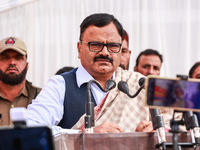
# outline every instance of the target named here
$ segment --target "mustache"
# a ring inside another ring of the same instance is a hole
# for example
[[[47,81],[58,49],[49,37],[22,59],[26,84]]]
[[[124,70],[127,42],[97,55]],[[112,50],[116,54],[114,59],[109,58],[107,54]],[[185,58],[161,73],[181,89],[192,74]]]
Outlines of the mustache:
[[[13,69],[14,68],[18,71],[19,71],[17,67],[15,65],[11,64],[10,64],[8,68],[5,70],[8,71],[9,69]]]
[[[110,56],[98,55],[100,56],[95,56],[93,60],[94,62],[98,60],[98,59],[102,59],[107,60],[112,63],[113,63],[113,58],[108,57]]]

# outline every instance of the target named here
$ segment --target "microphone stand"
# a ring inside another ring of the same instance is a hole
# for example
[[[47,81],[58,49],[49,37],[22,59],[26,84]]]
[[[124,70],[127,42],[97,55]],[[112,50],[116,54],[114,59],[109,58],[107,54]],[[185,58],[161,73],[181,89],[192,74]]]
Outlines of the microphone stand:
[[[192,141],[192,143],[196,144],[196,147],[199,146],[200,142],[200,137],[199,133],[200,134],[199,130],[199,126],[197,116],[195,114],[194,115],[192,111],[186,111],[188,112],[183,112],[184,123],[186,127],[187,130],[190,130]]]
[[[91,100],[91,84],[94,83],[104,92],[107,92],[112,89],[115,88],[116,84],[114,80],[110,79],[106,82],[106,87],[104,90],[102,87],[96,80],[90,80],[87,84],[86,102],[86,109],[85,124],[85,129],[86,133],[93,133],[93,129],[95,125],[94,120],[94,104]]]
[[[151,116],[153,125],[153,129],[157,131],[157,133],[159,144],[156,145],[157,148],[161,148],[162,150],[166,150],[166,148],[165,141],[166,143],[165,131],[163,117],[159,115],[158,109],[150,109]]]
[[[200,144],[199,127],[196,115],[193,114],[192,111],[187,112],[183,111],[174,111],[173,117],[170,123],[171,127],[170,133],[171,131],[173,134],[173,143],[164,143],[158,144],[157,143],[156,148],[160,148],[158,147],[165,145],[165,147],[169,148],[173,148],[175,150],[181,150],[181,148],[192,148],[196,149],[199,145]],[[192,143],[182,142],[178,142],[178,133],[183,132],[179,129],[179,125],[185,125],[187,130],[190,130],[191,133]],[[175,120],[174,118],[175,112],[179,112],[183,113],[183,118],[180,120]]]
[[[85,124],[85,129],[86,133],[93,133],[93,128],[95,124],[94,123],[94,104],[91,100],[91,92],[90,90],[92,82],[95,82],[95,80],[90,80],[87,85],[87,89],[86,98],[87,102],[86,100],[86,109]]]

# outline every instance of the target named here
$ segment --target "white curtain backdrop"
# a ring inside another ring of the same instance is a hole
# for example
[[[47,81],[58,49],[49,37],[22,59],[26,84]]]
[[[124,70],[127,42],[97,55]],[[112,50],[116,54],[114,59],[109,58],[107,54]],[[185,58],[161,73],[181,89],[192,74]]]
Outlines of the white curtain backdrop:
[[[130,65],[130,70],[132,71],[135,64],[135,60],[140,51],[149,48],[158,50],[164,56],[164,62],[161,71],[161,76],[170,77],[175,78],[176,74],[188,74],[189,69],[196,61],[200,61],[200,0],[34,0],[29,0],[29,4],[26,0],[1,0],[0,5],[0,39],[10,36],[16,36],[25,41],[28,49],[28,54],[29,68],[27,78],[37,86],[43,87],[50,77],[54,75],[57,70],[64,66],[71,66],[75,67],[79,66],[80,62],[78,58],[77,47],[77,42],[79,38],[79,25],[85,17],[93,13],[103,12],[113,14],[122,24],[129,34],[130,40],[130,48],[132,51]]]

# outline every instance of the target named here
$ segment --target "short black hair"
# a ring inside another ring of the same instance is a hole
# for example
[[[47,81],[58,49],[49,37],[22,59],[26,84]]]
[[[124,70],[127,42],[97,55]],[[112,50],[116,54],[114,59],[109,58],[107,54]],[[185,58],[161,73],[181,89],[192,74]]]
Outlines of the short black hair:
[[[129,36],[127,32],[125,31],[127,30],[123,30],[123,40],[126,40],[129,47]]]
[[[91,25],[97,26],[98,27],[102,27],[111,23],[112,22],[114,23],[121,37],[123,37],[123,28],[120,22],[112,15],[105,13],[97,13],[93,14],[89,16],[84,19],[80,26],[80,35],[79,39],[81,42],[82,38],[82,35],[83,33],[86,29],[88,27]]]
[[[75,68],[73,67],[66,67],[68,66],[64,67],[58,70],[55,75],[59,75],[65,72],[71,71],[71,70]]]
[[[196,62],[191,68],[189,71],[189,78],[192,78],[192,76],[194,72],[195,69],[199,66],[200,66],[200,62]]]
[[[138,66],[140,57],[143,55],[147,56],[150,55],[155,55],[159,57],[161,61],[162,64],[163,62],[163,57],[158,51],[151,49],[147,49],[141,52],[140,53],[137,58],[136,61],[136,66]]]

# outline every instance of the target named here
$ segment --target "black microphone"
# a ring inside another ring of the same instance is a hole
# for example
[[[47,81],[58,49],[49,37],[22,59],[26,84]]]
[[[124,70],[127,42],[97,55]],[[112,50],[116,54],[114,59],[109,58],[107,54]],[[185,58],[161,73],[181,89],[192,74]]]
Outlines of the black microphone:
[[[200,134],[198,120],[196,114],[192,114],[194,113],[191,111],[187,111],[183,112],[184,123],[186,127],[187,130],[190,130],[192,141],[194,143],[199,143],[200,138]]]
[[[158,137],[159,143],[161,143],[166,142],[165,131],[163,118],[159,113],[158,109],[150,109],[151,119],[152,119],[153,129],[156,130],[157,130]]]
[[[145,77],[141,77],[139,80],[139,84],[140,86],[144,86],[145,82]]]
[[[93,127],[95,126],[94,121],[94,104],[91,100],[91,84],[94,83],[104,92],[107,92],[112,89],[116,87],[116,84],[114,80],[110,79],[106,82],[106,87],[104,90],[102,87],[96,80],[90,80],[87,84],[86,102],[86,109],[85,124],[85,128],[87,133],[93,133]]]
[[[198,121],[196,115],[192,113],[194,112],[190,111],[186,111],[188,112],[183,112],[184,123],[186,127],[187,130],[192,129],[196,127],[199,127]]]
[[[109,79],[106,83],[106,86],[105,91],[104,90],[102,87],[103,90],[101,90],[105,92],[107,92],[111,90],[116,87],[116,83],[113,79]]]
[[[157,121],[157,116],[159,116],[159,114],[158,109],[150,109],[151,119],[152,117],[153,128],[155,131],[158,127],[162,127],[162,123],[163,122]],[[157,123],[161,123],[160,125]]]
[[[139,79],[139,83],[140,87],[136,92],[136,93],[132,95],[129,93],[129,89],[128,84],[124,81],[119,81],[118,84],[118,89],[129,96],[131,98],[135,98],[140,92],[144,87],[145,78],[143,77]]]

